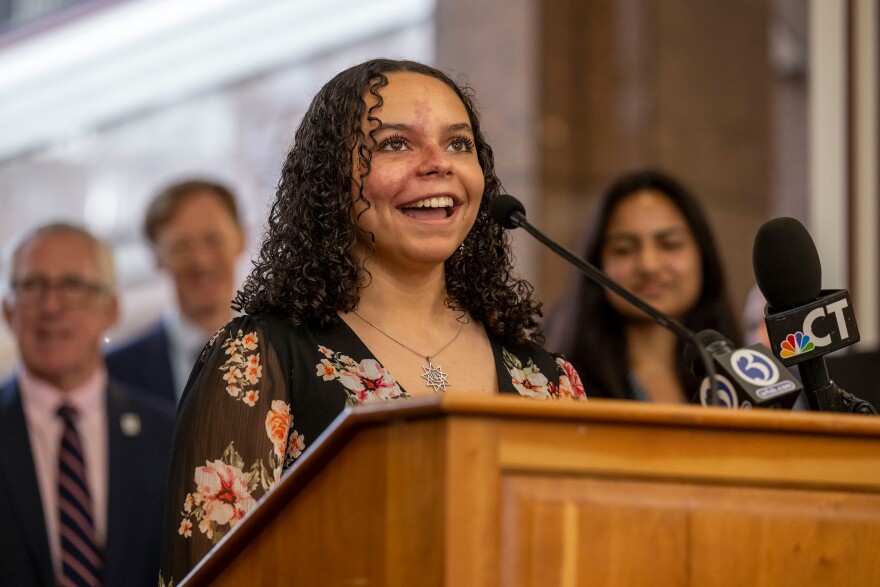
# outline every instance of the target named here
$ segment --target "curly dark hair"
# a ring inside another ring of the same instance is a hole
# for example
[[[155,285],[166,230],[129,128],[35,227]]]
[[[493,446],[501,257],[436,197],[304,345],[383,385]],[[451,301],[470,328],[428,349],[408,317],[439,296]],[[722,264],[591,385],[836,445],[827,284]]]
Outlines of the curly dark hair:
[[[584,258],[597,267],[601,266],[601,255],[610,218],[618,204],[627,197],[637,192],[648,189],[659,192],[669,199],[682,214],[691,230],[700,253],[703,287],[697,302],[680,320],[684,325],[694,331],[713,329],[722,333],[738,346],[741,342],[740,329],[727,294],[721,260],[708,221],[693,194],[673,177],[657,170],[640,170],[622,176],[608,187],[601,199],[588,231],[583,253]],[[625,318],[609,304],[604,288],[579,275],[561,304],[548,317],[546,326],[550,344],[565,355],[579,373],[587,389],[594,390],[591,396],[633,400],[628,379],[627,347]],[[687,398],[693,398],[698,390],[698,383],[685,364],[683,350],[684,342],[679,340],[676,358],[676,369]]]
[[[312,101],[295,134],[294,143],[284,164],[261,248],[252,271],[233,301],[233,309],[251,314],[259,312],[285,315],[293,326],[311,322],[326,327],[339,321],[338,312],[350,312],[359,306],[359,290],[370,278],[354,251],[359,227],[352,219],[356,201],[370,206],[363,194],[363,178],[370,173],[371,152],[360,122],[366,113],[368,121],[379,121],[372,113],[382,105],[381,89],[388,84],[388,74],[410,72],[437,78],[455,92],[466,109],[473,132],[478,160],[484,175],[485,186],[476,221],[461,247],[445,263],[447,308],[465,311],[492,333],[511,344],[544,343],[540,325],[541,305],[534,297],[531,284],[513,275],[511,249],[504,229],[492,221],[488,211],[490,202],[501,193],[501,184],[495,173],[493,153],[483,136],[470,87],[459,86],[439,70],[417,62],[375,58],[345,70],[326,83]],[[353,151],[362,170],[358,198],[352,198]],[[367,110],[365,97],[369,93],[378,101]]]

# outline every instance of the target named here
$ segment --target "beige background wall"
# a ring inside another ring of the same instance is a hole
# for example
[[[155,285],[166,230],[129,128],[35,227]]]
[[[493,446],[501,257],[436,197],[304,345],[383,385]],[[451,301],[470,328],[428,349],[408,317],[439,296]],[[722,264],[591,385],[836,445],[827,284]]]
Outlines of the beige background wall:
[[[552,1],[531,0],[470,2],[458,0],[440,0],[436,9],[438,65],[466,72],[478,94],[506,188],[525,202],[530,219],[571,249],[576,248],[600,191],[620,173],[641,167],[659,167],[679,177],[700,197],[715,230],[737,309],[754,283],[751,255],[754,234],[763,222],[772,216],[789,215],[807,221],[807,5],[805,0],[703,0],[697,4],[683,0]],[[548,306],[558,300],[570,275],[564,262],[517,234],[522,272],[532,279]]]

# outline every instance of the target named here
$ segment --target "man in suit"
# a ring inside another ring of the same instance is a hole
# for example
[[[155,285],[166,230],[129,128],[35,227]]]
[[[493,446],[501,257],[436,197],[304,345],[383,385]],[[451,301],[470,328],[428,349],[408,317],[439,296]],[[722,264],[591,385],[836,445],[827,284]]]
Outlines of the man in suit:
[[[0,388],[0,558],[0,586],[100,585],[153,587],[157,579],[167,473],[174,422],[173,403],[133,391],[108,376],[100,348],[104,333],[117,320],[118,310],[110,248],[82,228],[66,224],[50,224],[30,232],[13,247],[4,271],[3,314],[17,342],[19,358],[14,377]]]
[[[160,396],[179,401],[190,371],[204,345],[216,331],[233,317],[231,303],[236,287],[236,263],[244,248],[244,236],[233,194],[224,185],[204,180],[193,180],[171,185],[159,193],[149,206],[143,225],[158,266],[169,274],[174,283],[178,308],[164,314],[160,322],[140,337],[111,352],[107,358],[109,371],[116,377]]]

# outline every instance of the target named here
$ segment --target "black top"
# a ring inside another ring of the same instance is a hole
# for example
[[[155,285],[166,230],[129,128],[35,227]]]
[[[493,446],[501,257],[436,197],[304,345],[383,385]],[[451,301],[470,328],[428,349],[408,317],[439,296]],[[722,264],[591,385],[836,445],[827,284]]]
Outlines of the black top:
[[[167,500],[160,585],[178,584],[219,539],[244,516],[279,478],[283,469],[290,467],[347,405],[409,397],[344,321],[327,329],[308,325],[293,327],[283,317],[261,314],[238,317],[221,329],[206,346],[188,381],[180,404]],[[539,398],[586,398],[578,375],[567,361],[531,344],[520,348],[506,347],[490,335],[500,392]]]

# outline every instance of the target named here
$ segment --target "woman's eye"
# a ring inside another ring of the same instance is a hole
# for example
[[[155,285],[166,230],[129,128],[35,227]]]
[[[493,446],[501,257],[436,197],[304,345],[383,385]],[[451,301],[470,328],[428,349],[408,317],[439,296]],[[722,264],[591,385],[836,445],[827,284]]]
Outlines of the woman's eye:
[[[453,139],[449,147],[451,151],[458,152],[468,152],[472,150],[474,145],[473,140],[468,137],[461,136]]]
[[[676,250],[682,248],[684,245],[684,241],[680,240],[666,240],[660,242],[660,247],[665,250]]]
[[[607,254],[613,256],[617,256],[617,257],[630,255],[635,253],[636,247],[629,245],[613,245],[606,248]]]
[[[390,137],[382,142],[379,147],[383,151],[400,151],[405,149],[407,145],[406,140],[401,137]]]

